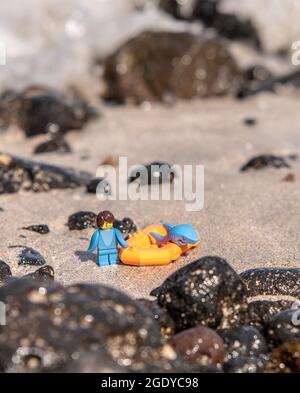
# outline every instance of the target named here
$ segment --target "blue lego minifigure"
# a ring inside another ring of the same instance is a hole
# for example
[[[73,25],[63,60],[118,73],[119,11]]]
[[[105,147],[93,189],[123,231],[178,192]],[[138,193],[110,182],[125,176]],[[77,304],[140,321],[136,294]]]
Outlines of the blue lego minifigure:
[[[97,249],[98,254],[97,258],[98,264],[100,267],[119,264],[120,263],[118,245],[124,248],[129,248],[121,233],[118,229],[112,227],[115,220],[113,215],[110,211],[105,211],[100,213],[97,217],[97,225],[99,229],[93,234],[88,251],[88,252],[92,252]]]

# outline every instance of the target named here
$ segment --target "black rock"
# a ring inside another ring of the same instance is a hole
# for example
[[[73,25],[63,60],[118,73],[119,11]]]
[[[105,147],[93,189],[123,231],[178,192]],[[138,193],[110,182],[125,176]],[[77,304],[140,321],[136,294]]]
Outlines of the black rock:
[[[88,193],[92,193],[94,194],[98,193],[104,195],[111,195],[111,187],[109,183],[106,179],[102,178],[94,178],[88,183],[86,188]]]
[[[10,268],[8,264],[1,260],[0,261],[0,282],[4,282],[8,280],[8,279],[12,277],[12,273]]]
[[[123,235],[127,236],[137,231],[137,227],[131,218],[127,217],[122,220],[115,220],[114,225],[114,227],[120,231]]]
[[[29,279],[36,280],[41,282],[54,281],[54,270],[51,266],[47,265],[47,266],[42,267],[32,273],[30,273],[22,277],[23,278]]]
[[[155,185],[166,183],[172,183],[176,174],[174,170],[170,164],[164,162],[156,161],[149,164],[139,165],[136,166],[129,175],[128,183],[131,183],[139,179],[139,183],[142,185],[148,184],[149,185]]]
[[[250,127],[254,127],[257,123],[257,120],[254,118],[252,118],[248,117],[250,118],[245,118],[244,120],[244,124]]]
[[[64,138],[60,137],[60,138],[56,137],[56,138],[51,139],[41,143],[34,149],[34,154],[40,154],[56,152],[60,154],[64,154],[72,152],[71,151],[71,149],[69,145]]]
[[[89,228],[95,227],[97,215],[95,213],[91,212],[84,211],[80,211],[69,216],[68,221],[68,226],[70,230],[83,230]]]
[[[91,174],[84,172],[77,172],[73,170],[59,167],[43,163],[23,159],[6,154],[0,153],[0,194],[11,193],[15,193],[22,189],[23,190],[30,190],[36,192],[48,191],[52,189],[61,189],[74,188],[84,186],[91,180]]]
[[[274,316],[270,321],[267,327],[267,336],[269,341],[271,345],[279,345],[286,342],[299,341],[300,339],[300,308],[298,305],[298,308],[286,310]]]
[[[277,156],[269,155],[263,155],[252,158],[241,168],[242,173],[251,169],[258,170],[263,169],[267,167],[280,168],[290,168],[290,166],[285,159],[285,158]]]
[[[104,66],[104,73],[105,89],[102,97],[109,102],[116,102],[120,104],[131,103],[139,105],[145,102],[151,102],[160,101],[168,103],[173,102],[175,98],[190,99],[197,97],[206,97],[228,95],[235,95],[240,88],[242,81],[244,77],[233,57],[220,40],[208,40],[193,34],[184,32],[144,32],[131,39],[119,48],[105,60],[101,59],[97,62]]]
[[[49,225],[31,225],[33,226],[24,227],[21,229],[31,231],[41,234],[47,234],[51,231],[50,230],[48,226]]]
[[[221,0],[197,0],[191,4],[190,10],[179,0],[160,0],[160,6],[167,12],[174,16],[175,18],[190,21],[199,20],[207,27],[216,31],[221,36],[231,40],[242,41],[253,45],[258,49],[262,48],[259,36],[255,27],[250,19],[243,19],[233,14],[225,13],[221,12],[220,7]]]
[[[227,261],[221,258],[208,256],[200,259],[180,269],[167,278],[160,288],[151,294],[156,295],[160,306],[164,308],[173,319],[175,323],[176,331],[180,331],[199,324],[213,328],[225,328],[236,325],[238,321],[238,315],[246,306],[245,286],[243,282]]]
[[[40,253],[33,249],[32,248],[24,247],[22,251],[19,256],[19,265],[27,265],[38,266],[42,266],[46,264],[46,260],[44,258]]]
[[[289,309],[292,307],[293,302],[285,300],[274,301],[270,301],[264,300],[266,301],[254,301],[249,303],[247,308],[244,314],[244,324],[256,327],[259,330],[263,332],[273,316],[279,313],[284,310]]]
[[[263,268],[261,269],[251,269],[244,272],[240,274],[240,276],[246,284],[248,296],[267,295],[282,295],[293,296],[300,299],[300,269],[271,268]]]
[[[0,212],[4,212],[4,210],[1,206],[0,208]]]
[[[70,372],[77,369],[96,372],[119,371],[152,372],[183,371],[184,366],[169,346],[162,346],[158,325],[139,303],[116,290],[103,286],[82,284],[64,287],[52,282],[41,282],[28,279],[21,279],[12,281],[0,288],[0,301],[6,302],[6,313],[8,329],[1,328],[0,341],[0,372]]]
[[[175,332],[175,329],[174,322],[170,316],[160,307],[156,301],[152,301],[145,299],[140,299],[139,302],[153,317],[158,323],[158,324],[160,328],[161,336],[163,339],[167,339],[172,336]]]
[[[267,362],[265,359],[252,357],[245,357],[241,356],[243,357],[234,358],[228,361],[228,362],[224,364],[223,369],[225,373],[262,373],[266,371]]]
[[[270,371],[282,373],[300,373],[300,340],[297,341],[287,342],[274,349],[272,353],[272,358],[273,364],[270,365],[271,367]]]
[[[18,99],[19,104],[18,119],[18,124],[28,137],[48,133],[49,129],[49,125],[53,125],[57,128],[59,132],[64,133],[70,130],[80,130],[90,120],[97,116],[95,109],[90,106],[83,98],[79,97],[67,96],[57,91],[44,88],[29,88],[19,94]]]
[[[230,329],[218,330],[218,333],[222,338],[224,342],[227,353],[226,360],[234,359],[240,357],[253,357],[257,358],[268,353],[268,348],[267,343],[265,339],[261,333],[255,328],[250,326],[242,326],[233,328]]]

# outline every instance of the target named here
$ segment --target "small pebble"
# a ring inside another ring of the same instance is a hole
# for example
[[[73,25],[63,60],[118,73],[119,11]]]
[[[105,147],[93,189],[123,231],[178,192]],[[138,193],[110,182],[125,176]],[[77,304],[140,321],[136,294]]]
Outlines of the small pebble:
[[[257,125],[257,120],[254,118],[245,118],[244,120],[244,124],[250,127],[252,127],[256,125]]]
[[[83,230],[89,228],[95,227],[96,225],[96,220],[97,216],[95,213],[86,211],[80,211],[69,216],[68,220],[68,224],[67,224],[70,230]]]
[[[265,372],[267,363],[266,360],[260,358],[250,357],[237,357],[239,358],[234,358],[230,360],[226,363],[224,364],[223,369],[225,373],[244,373],[248,374],[257,373],[261,373]]]
[[[86,189],[88,193],[92,193],[94,194],[99,193],[105,195],[111,195],[111,187],[109,183],[106,179],[102,178],[94,178],[88,183]]]
[[[172,168],[170,164],[164,162],[156,161],[158,162],[153,162],[149,164],[145,164],[141,166],[137,165],[133,170],[133,171],[129,176],[128,182],[131,183],[140,179],[139,182],[142,185],[147,185],[145,184],[151,185],[167,183],[172,183],[176,175],[175,171]]]
[[[224,342],[227,354],[226,359],[227,361],[231,359],[242,357],[258,357],[262,355],[266,355],[268,352],[267,342],[263,336],[256,328],[249,326],[242,326],[229,329],[219,330],[218,333],[220,335]]]
[[[281,180],[284,182],[294,182],[296,181],[296,177],[295,174],[291,173],[287,175]]]
[[[296,341],[292,342],[287,342],[276,348],[272,351],[273,366],[271,371],[276,371],[282,373],[300,373],[300,341]]]
[[[282,157],[271,155],[261,155],[253,158],[248,161],[241,169],[242,172],[245,172],[251,169],[258,170],[263,169],[269,167],[278,168],[276,169],[283,168],[290,168],[290,165],[289,165],[284,157]]]
[[[41,266],[45,264],[46,264],[46,262],[44,258],[40,253],[35,250],[31,248],[24,247],[24,248],[20,254],[19,257],[19,265],[24,265]]]
[[[71,148],[67,142],[62,138],[54,138],[56,139],[51,139],[45,142],[40,143],[39,145],[35,147],[34,152],[34,154],[40,154],[56,152],[60,154],[72,153],[71,152]]]
[[[47,234],[51,231],[50,230],[48,226],[49,225],[45,225],[41,224],[43,225],[34,225],[21,228],[24,230],[32,231],[41,234]]]
[[[300,341],[300,308],[296,309],[291,309],[283,311],[272,318],[267,326],[266,335],[272,345],[279,345],[286,342],[290,342],[296,340]]]
[[[43,282],[48,281],[54,281],[54,270],[51,266],[47,265],[47,266],[42,267],[37,270],[34,273],[30,273],[22,277],[24,278],[28,278],[39,281]]]
[[[224,344],[222,338],[215,332],[211,329],[201,326],[197,326],[197,327],[189,329],[177,334],[170,339],[169,344],[189,363],[196,365],[202,365],[206,366],[209,365],[222,366],[225,356]]]
[[[5,262],[1,260],[0,261],[0,282],[4,282],[8,280],[11,276],[12,278],[12,273],[10,268],[8,264]]]
[[[137,227],[131,218],[130,218],[127,217],[122,220],[115,220],[114,225],[115,228],[119,230],[123,235],[127,236],[137,231]]]

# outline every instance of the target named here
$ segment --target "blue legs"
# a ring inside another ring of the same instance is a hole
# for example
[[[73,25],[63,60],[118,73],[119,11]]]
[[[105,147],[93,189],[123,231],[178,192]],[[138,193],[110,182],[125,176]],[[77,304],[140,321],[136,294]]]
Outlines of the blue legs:
[[[101,268],[102,267],[119,264],[120,262],[118,252],[114,253],[104,254],[98,253],[98,264]]]

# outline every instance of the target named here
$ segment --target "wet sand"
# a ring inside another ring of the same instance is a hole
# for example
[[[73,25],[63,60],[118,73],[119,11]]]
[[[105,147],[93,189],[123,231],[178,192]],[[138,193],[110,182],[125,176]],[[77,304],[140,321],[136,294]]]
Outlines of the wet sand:
[[[82,189],[36,194],[23,192],[15,195],[0,195],[0,205],[5,211],[0,213],[1,230],[0,245],[0,258],[9,263],[15,276],[35,271],[36,267],[19,267],[17,258],[20,248],[8,248],[16,244],[31,247],[39,251],[55,269],[56,280],[66,285],[77,282],[100,283],[115,287],[136,297],[145,297],[173,271],[204,255],[217,255],[225,258],[239,271],[257,267],[300,267],[300,160],[291,162],[292,169],[270,169],[240,173],[239,169],[249,158],[262,153],[271,153],[283,155],[300,154],[299,121],[299,97],[283,93],[278,95],[265,94],[240,102],[225,98],[202,101],[180,102],[172,107],[154,105],[148,110],[131,107],[101,107],[102,118],[86,127],[83,131],[70,133],[66,138],[73,148],[72,154],[62,156],[54,154],[32,156],[33,149],[44,137],[27,140],[21,131],[12,129],[0,136],[1,151],[52,163],[89,171],[95,174],[97,166],[108,156],[127,156],[130,165],[160,160],[175,164],[200,164],[205,166],[205,205],[203,211],[191,213],[185,211],[185,202],[168,201],[162,202],[99,201],[94,195],[88,194]],[[202,238],[202,246],[169,266],[142,268],[119,266],[100,268],[95,265],[95,257],[85,253],[93,229],[71,233],[66,225],[69,215],[80,210],[98,211],[109,208],[119,219],[129,215],[140,228],[155,222],[192,223],[198,228]],[[44,236],[18,229],[31,224],[48,224],[52,233]],[[248,127],[242,123],[245,117],[254,117],[259,121],[255,127]],[[296,182],[281,182],[288,173],[295,173]]]

